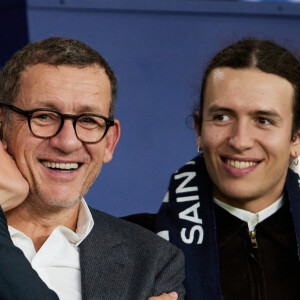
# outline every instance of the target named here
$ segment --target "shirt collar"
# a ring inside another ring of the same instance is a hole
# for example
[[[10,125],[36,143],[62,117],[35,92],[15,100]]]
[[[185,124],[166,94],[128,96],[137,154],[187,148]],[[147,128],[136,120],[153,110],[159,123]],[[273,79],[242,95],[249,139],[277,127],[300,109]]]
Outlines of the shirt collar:
[[[221,207],[228,212],[241,220],[247,222],[249,230],[249,231],[253,231],[258,223],[259,223],[266,219],[272,215],[282,207],[284,203],[284,198],[282,194],[281,197],[271,205],[261,211],[257,213],[254,213],[241,209],[235,207],[225,203],[215,198],[213,198],[215,203],[216,204]]]
[[[76,233],[81,240],[85,239],[91,231],[94,225],[94,221],[92,215],[86,202],[84,199],[85,198],[82,198],[79,209],[78,219],[77,224]]]

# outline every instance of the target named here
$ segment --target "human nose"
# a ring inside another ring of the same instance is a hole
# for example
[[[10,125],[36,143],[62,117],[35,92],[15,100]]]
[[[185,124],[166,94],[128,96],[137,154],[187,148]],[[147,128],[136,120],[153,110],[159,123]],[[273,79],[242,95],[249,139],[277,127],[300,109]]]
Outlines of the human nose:
[[[50,139],[50,145],[55,148],[60,150],[66,153],[74,152],[82,146],[82,142],[78,139],[73,124],[73,120],[69,119],[69,120],[66,119],[61,129],[56,135],[51,138]]]
[[[252,147],[254,143],[254,135],[251,129],[249,124],[245,121],[238,121],[232,126],[229,141],[229,145],[233,148],[238,151],[243,151],[248,149]]]

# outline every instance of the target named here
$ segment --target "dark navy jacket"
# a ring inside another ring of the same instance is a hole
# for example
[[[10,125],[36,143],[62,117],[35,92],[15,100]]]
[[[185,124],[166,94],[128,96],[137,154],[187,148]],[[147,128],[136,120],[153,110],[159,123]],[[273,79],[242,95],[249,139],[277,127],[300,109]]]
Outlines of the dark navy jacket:
[[[47,287],[45,283],[39,278],[38,274],[34,271],[21,250],[13,245],[12,241],[8,232],[6,218],[0,205],[0,299],[11,300],[18,300],[16,299],[25,300],[39,299],[48,300],[57,300],[59,299],[55,293]]]

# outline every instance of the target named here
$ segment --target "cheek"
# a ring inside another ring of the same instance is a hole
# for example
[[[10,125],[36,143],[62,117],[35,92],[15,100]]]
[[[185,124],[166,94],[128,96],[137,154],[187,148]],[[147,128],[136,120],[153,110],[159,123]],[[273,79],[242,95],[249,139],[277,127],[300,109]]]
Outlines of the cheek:
[[[89,154],[90,158],[90,165],[97,169],[102,167],[103,159],[105,148],[105,147],[100,141],[100,144],[94,144],[86,145],[86,149]],[[91,172],[93,172],[92,170]]]
[[[223,128],[217,127],[219,128],[206,127],[202,132],[201,138],[201,142],[202,148],[204,152],[212,152],[216,151],[219,147],[223,145],[226,141],[228,134],[227,130]]]
[[[20,144],[18,148],[17,147],[17,151],[15,154],[15,159],[18,167],[23,175],[27,178],[32,171],[29,170],[32,168],[34,168],[33,163],[33,158],[32,160],[33,154],[33,150],[28,143],[27,145],[26,143],[26,147],[24,147],[24,144]]]
[[[28,146],[27,145],[27,144],[31,137],[31,133],[29,131],[28,133],[29,128],[26,128],[27,124],[20,124],[16,122],[16,124],[12,124],[5,127],[5,132],[4,137],[7,143],[8,149],[9,152],[13,154],[18,153],[22,150],[23,152],[24,150],[24,145]]]
[[[291,139],[290,134],[287,134],[288,131],[287,131],[279,133],[277,132],[272,133],[268,132],[264,133],[266,134],[261,134],[258,140],[260,144],[265,150],[265,151],[271,155],[277,156],[281,156],[281,160],[283,158],[282,155],[286,154],[287,157],[289,157],[290,150],[291,146]]]
[[[7,142],[8,148],[8,153],[18,162],[23,160],[25,151],[24,147],[23,147],[25,142],[22,137],[18,137],[17,135],[12,135],[14,134],[10,135],[14,138],[8,138]]]
[[[103,150],[101,147],[97,147],[97,145],[88,145],[86,146],[87,152],[88,152],[90,157],[90,161],[88,167],[86,168],[84,177],[85,177],[82,190],[83,194],[84,195],[95,181],[98,176],[100,171],[102,167],[103,154]]]
[[[35,158],[38,148],[40,152],[44,152],[46,148],[41,147],[46,141],[35,138],[36,137],[26,135],[19,132],[11,136],[15,137],[9,141],[8,146],[8,152],[12,155],[15,160],[17,165],[21,172],[26,178],[33,172],[36,167],[35,162]]]

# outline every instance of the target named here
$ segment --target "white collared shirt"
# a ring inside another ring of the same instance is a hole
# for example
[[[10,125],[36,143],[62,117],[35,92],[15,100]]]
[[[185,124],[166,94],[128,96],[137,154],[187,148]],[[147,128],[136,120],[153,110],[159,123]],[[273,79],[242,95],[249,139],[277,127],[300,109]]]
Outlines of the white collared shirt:
[[[240,219],[244,221],[248,224],[249,231],[254,231],[257,224],[261,222],[272,215],[282,207],[284,203],[283,194],[278,200],[271,205],[261,211],[257,213],[253,213],[245,210],[234,207],[219,200],[215,198],[213,198],[215,203],[219,206],[221,207],[231,214]]]
[[[85,239],[92,229],[94,222],[89,209],[84,199],[82,199],[80,204],[77,225],[76,233],[69,229],[63,226],[58,226],[51,234],[38,252],[36,252],[32,240],[23,233],[8,225],[11,237],[14,244],[21,249],[33,268],[47,285],[51,289],[55,291],[61,300],[77,300],[82,299],[81,294],[81,275],[80,271],[79,244]]]

